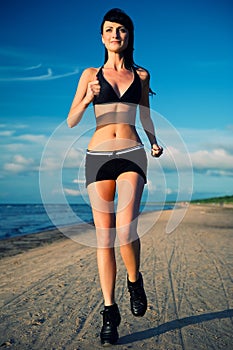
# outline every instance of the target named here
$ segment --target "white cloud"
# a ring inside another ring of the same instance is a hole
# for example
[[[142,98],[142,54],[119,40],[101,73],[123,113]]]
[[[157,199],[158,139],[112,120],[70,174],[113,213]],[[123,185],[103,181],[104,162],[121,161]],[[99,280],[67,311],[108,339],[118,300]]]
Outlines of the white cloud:
[[[65,146],[66,146],[65,140],[54,140],[53,143],[53,148],[48,150],[42,150],[44,151],[42,160],[41,165],[41,171],[51,170],[78,169],[83,162],[84,158],[84,153],[81,152],[73,147],[70,148],[70,150],[67,150]]]
[[[77,196],[81,194],[82,193],[78,190],[71,189],[67,188],[64,188],[65,195],[66,194],[72,196]]]
[[[87,182],[85,180],[75,179],[72,181],[72,183],[77,184],[84,184]]]
[[[17,139],[30,142],[34,143],[38,143],[43,144],[47,141],[47,137],[44,135],[27,134],[24,134],[19,136],[18,135]]]
[[[0,124],[0,128],[4,129],[7,128],[8,130],[1,131],[3,132],[7,131],[8,132],[15,133],[15,129],[21,129],[26,128],[29,126],[25,124],[12,124],[12,122],[9,126],[9,124]],[[10,126],[11,130],[8,129]]]
[[[34,164],[34,160],[31,158],[25,158],[24,156],[17,154],[19,155],[14,155],[12,161],[4,164],[3,167],[4,170],[10,172],[14,173],[18,173],[27,171],[31,170],[35,170],[35,168],[34,166],[32,167],[33,163]]]
[[[23,165],[27,165],[33,163],[33,159],[32,158],[28,159],[27,159],[21,155],[16,155],[15,154],[14,159],[15,162]]]
[[[3,169],[4,167],[4,170],[15,173],[19,173],[20,172],[25,171],[25,166],[21,164],[13,163],[5,163]]]
[[[203,171],[207,173],[207,175],[213,175],[213,172],[207,172],[213,170],[219,171],[219,176],[223,170],[222,175],[226,177],[227,171],[232,173],[233,169],[233,155],[229,154],[226,150],[222,149],[205,150],[205,149],[194,152],[190,152],[189,154],[184,154],[179,150],[172,147],[165,148],[164,154],[159,161],[163,170],[165,171],[177,171],[175,172],[188,171]],[[150,167],[156,169],[158,165],[150,159]],[[188,158],[190,158],[190,162],[186,162]]]
[[[195,152],[191,154],[192,163],[195,170],[217,170],[221,171],[224,170],[233,171],[233,155],[229,155],[224,149],[215,149],[210,151],[206,150],[202,150]]]
[[[166,190],[166,194],[170,195],[171,194],[175,193],[172,189],[167,187]]]
[[[29,125],[23,124],[14,124],[16,125],[12,125],[17,129],[24,129],[29,127]]]
[[[77,68],[67,72],[61,73],[54,73],[53,69],[49,67],[49,68],[44,69],[44,73],[38,73],[37,75],[29,76],[10,76],[2,77],[1,76],[0,81],[5,82],[9,82],[36,81],[43,81],[50,80],[59,79],[78,74],[80,70]],[[25,68],[24,67],[23,71],[28,71],[38,69],[42,67],[42,66],[43,65],[39,64],[37,66]],[[19,75],[20,71],[23,72],[20,69],[18,73]]]
[[[225,176],[229,177],[233,177],[233,169],[228,171],[224,170],[207,170],[206,173],[208,176],[214,176],[221,177],[219,176],[223,177],[221,176],[227,177]]]
[[[0,131],[0,136],[3,137],[7,137],[11,136],[16,132],[13,130],[7,130],[3,131]]]
[[[18,152],[20,150],[24,149],[25,145],[24,144],[16,143],[10,143],[12,144],[8,144],[4,145],[4,148],[9,151],[12,152]]]
[[[66,155],[65,153],[64,163],[64,167],[67,168],[73,168],[77,169],[83,162],[84,165],[84,161],[85,153],[78,150],[74,147],[72,147]]]
[[[61,161],[54,156],[55,157],[49,157],[43,158],[43,164],[40,165],[40,171],[51,171],[59,169],[62,170],[62,165]]]
[[[163,155],[159,158],[155,158],[151,157],[150,152],[148,155],[149,173],[153,174],[154,178],[159,178],[168,172],[173,172],[177,173],[186,172],[192,173],[193,168],[191,160],[190,155],[189,153],[185,153],[173,147],[169,146],[167,146],[164,150],[164,151]]]
[[[232,126],[228,126],[224,129],[179,129],[179,132],[189,150],[191,152],[203,149],[208,151],[219,148],[227,150],[233,153],[233,130]]]
[[[5,62],[11,62],[11,64],[5,65],[0,66],[1,74],[0,81],[5,82],[18,82],[26,81],[24,82],[35,81],[47,81],[51,80],[64,78],[70,76],[75,75],[79,73],[80,69],[67,65],[62,64],[58,65],[38,63],[38,56],[41,60],[41,55],[35,55],[31,53],[33,52],[20,51],[14,48],[0,48],[0,53]]]
[[[151,159],[149,156],[149,164],[152,169],[158,169],[158,163],[164,171],[178,172],[190,170],[194,169],[194,172],[204,172],[206,175],[211,176],[218,174],[218,176],[228,176],[233,170],[233,130],[231,126],[229,126],[224,129],[182,129],[178,130],[170,128],[166,129],[160,129],[158,132],[159,137],[164,147],[164,155],[158,160]]]
[[[17,163],[26,165],[24,164],[31,164],[33,162],[32,159],[28,159],[24,158],[21,154],[16,154],[14,157],[14,161]]]
[[[42,67],[42,64],[37,64],[39,65],[31,66],[23,68],[23,70],[27,71],[30,70],[34,70]]]

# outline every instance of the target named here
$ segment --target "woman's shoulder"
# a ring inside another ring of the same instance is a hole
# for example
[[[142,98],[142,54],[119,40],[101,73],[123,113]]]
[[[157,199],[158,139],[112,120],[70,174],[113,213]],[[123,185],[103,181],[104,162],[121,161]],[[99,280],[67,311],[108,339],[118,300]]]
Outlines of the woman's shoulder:
[[[85,68],[82,73],[82,76],[89,80],[93,80],[98,72],[100,68],[101,67],[97,68],[93,67],[87,67],[89,68]]]
[[[150,78],[150,74],[148,70],[140,66],[136,66],[135,68],[139,76],[142,81],[148,81]]]

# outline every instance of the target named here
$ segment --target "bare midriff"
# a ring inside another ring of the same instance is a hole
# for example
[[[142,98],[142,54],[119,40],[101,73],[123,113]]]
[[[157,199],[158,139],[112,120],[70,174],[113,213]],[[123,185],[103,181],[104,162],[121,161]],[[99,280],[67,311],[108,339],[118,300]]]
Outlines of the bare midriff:
[[[133,147],[142,144],[138,134],[135,127],[136,110],[136,106],[134,105],[119,103],[111,103],[107,104],[95,105],[96,125],[96,129],[94,133],[88,146],[88,150],[103,151],[109,151],[120,150]]]

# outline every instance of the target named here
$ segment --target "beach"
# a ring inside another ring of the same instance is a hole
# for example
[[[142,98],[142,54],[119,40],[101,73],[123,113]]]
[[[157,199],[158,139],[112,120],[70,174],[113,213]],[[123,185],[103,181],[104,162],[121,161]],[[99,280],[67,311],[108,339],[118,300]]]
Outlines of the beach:
[[[122,321],[118,329],[120,338],[117,344],[111,347],[117,349],[149,349],[172,350],[181,349],[194,350],[219,349],[232,350],[233,340],[233,209],[214,205],[192,205],[188,209],[182,221],[172,233],[166,233],[166,226],[172,211],[163,211],[156,222],[141,239],[142,244],[141,267],[148,300],[148,309],[144,318],[136,318],[131,314],[126,281],[126,272],[119,253],[119,248],[116,248],[118,269],[116,287],[116,299],[121,313]],[[96,249],[76,242],[68,238],[56,229],[38,234],[12,238],[1,241],[1,280],[0,317],[0,347],[21,350],[37,349],[44,350],[82,350],[101,349],[99,334],[102,323],[100,312],[103,308],[103,301],[100,287],[96,262]],[[153,215],[158,215],[152,212],[145,214],[145,220],[153,222]],[[86,224],[79,228],[83,234],[90,229]]]

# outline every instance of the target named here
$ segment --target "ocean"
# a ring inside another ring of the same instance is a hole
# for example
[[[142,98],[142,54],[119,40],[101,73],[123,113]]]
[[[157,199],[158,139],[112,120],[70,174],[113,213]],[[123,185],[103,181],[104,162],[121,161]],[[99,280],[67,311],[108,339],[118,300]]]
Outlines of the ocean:
[[[54,204],[46,205],[46,207],[49,212],[49,217],[43,205],[44,204],[0,204],[0,239],[5,239],[18,236],[37,233],[48,230],[52,230],[56,227],[53,222],[53,217],[57,226],[67,226],[79,223],[88,223],[93,222],[92,212],[90,206],[87,204],[70,204],[69,206],[62,204]],[[163,205],[147,203],[141,205],[141,211],[146,212],[166,209],[168,210],[174,207],[170,204]],[[51,222],[50,216],[52,220]]]

